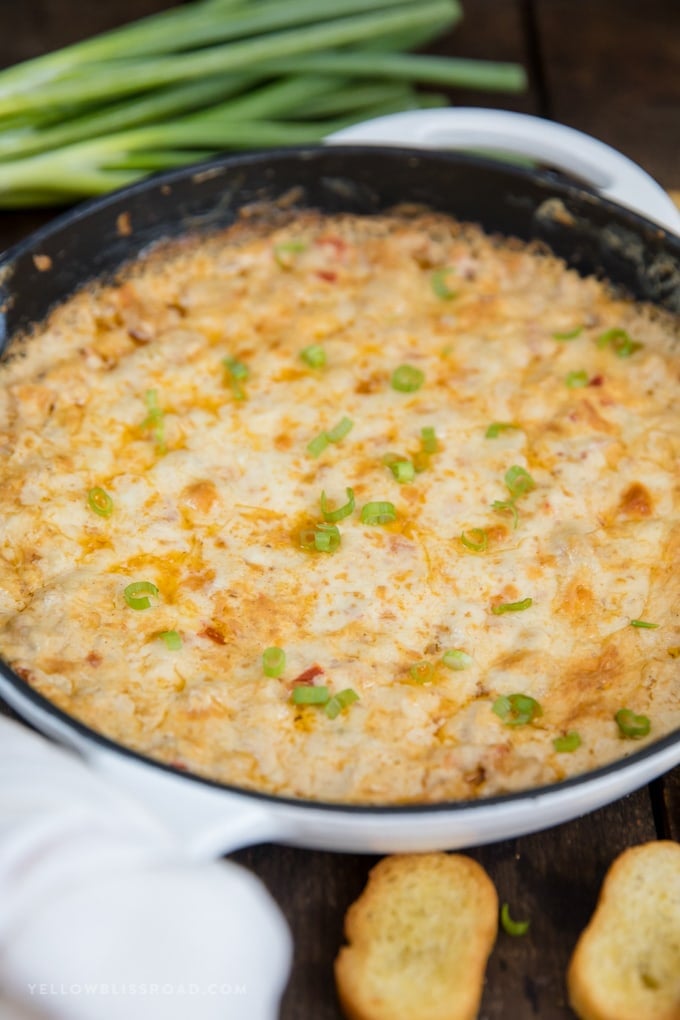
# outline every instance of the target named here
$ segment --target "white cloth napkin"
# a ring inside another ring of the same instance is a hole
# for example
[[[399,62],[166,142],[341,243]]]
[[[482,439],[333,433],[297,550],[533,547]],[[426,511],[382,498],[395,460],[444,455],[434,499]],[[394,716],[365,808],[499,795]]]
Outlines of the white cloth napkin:
[[[200,864],[189,859],[173,836],[158,822],[72,754],[4,717],[0,717],[0,1017],[30,1016],[68,1020],[275,1020],[291,962],[291,939],[279,911],[259,881],[241,867],[222,861]]]

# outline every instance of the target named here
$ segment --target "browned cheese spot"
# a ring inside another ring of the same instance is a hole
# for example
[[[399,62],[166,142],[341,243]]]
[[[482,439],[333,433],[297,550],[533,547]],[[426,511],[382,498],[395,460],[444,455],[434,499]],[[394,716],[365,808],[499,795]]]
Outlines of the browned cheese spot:
[[[620,498],[618,508],[618,513],[630,519],[640,520],[648,517],[652,515],[654,509],[652,497],[644,485],[638,482],[634,482],[624,491]]]

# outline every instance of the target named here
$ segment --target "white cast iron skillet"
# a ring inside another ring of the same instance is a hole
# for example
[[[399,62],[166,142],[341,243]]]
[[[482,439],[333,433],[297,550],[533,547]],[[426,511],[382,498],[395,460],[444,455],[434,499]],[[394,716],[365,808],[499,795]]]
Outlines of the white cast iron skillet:
[[[451,849],[497,841],[552,826],[597,808],[636,789],[680,763],[680,733],[672,734],[613,764],[564,782],[529,792],[511,794],[480,801],[404,807],[361,807],[314,803],[236,790],[167,768],[104,739],[53,707],[6,667],[0,667],[0,695],[17,712],[44,733],[74,748],[97,770],[160,818],[195,858],[211,858],[248,844],[276,841],[320,849],[376,853]],[[520,154],[574,174],[596,192],[680,234],[680,215],[662,189],[634,163],[602,143],[571,129],[532,117],[499,111],[460,109],[397,114],[353,127],[326,140],[330,143],[497,151]],[[97,203],[67,215],[84,230]],[[194,175],[194,182],[224,173],[224,168],[207,168]],[[3,315],[0,310],[0,343],[3,338]],[[0,290],[6,278],[0,275]]]

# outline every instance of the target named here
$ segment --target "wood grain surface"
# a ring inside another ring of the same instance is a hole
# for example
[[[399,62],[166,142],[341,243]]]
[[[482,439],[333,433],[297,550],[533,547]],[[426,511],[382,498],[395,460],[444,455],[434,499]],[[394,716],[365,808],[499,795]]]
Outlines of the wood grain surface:
[[[680,4],[674,0],[466,0],[464,23],[433,49],[455,55],[519,61],[528,68],[530,85],[525,95],[513,96],[476,92],[451,92],[452,101],[461,105],[497,106],[551,117],[587,131],[627,153],[670,189],[680,186]],[[594,908],[601,881],[611,861],[624,848],[659,836],[680,840],[680,769],[615,804],[549,831],[467,851],[487,869],[514,918],[530,918],[529,934],[516,939],[501,932],[489,963],[480,1017],[484,1020],[569,1020],[563,974],[576,939]],[[333,988],[332,963],[342,941],[343,912],[362,889],[375,858],[262,845],[242,850],[232,858],[261,877],[285,913],[295,939],[295,961],[279,1020],[338,1020],[341,1016]],[[107,3],[84,4],[73,0],[29,0],[16,4],[0,1],[0,62],[3,66],[170,5],[164,0],[111,0]],[[49,212],[0,214],[0,249],[9,245],[49,218]]]

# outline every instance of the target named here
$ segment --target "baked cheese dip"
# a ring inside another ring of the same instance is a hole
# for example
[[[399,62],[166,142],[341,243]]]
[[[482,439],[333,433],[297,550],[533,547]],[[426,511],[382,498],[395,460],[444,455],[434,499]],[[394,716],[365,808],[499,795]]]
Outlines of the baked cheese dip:
[[[680,514],[677,320],[619,297],[594,278],[583,279],[551,255],[427,212],[363,217],[304,213],[243,219],[221,234],[165,244],[129,266],[115,283],[88,287],[60,306],[32,336],[14,342],[0,369],[0,652],[13,669],[53,704],[110,738],[173,767],[248,789],[331,802],[394,804],[477,798],[551,783],[615,760],[680,726]]]

